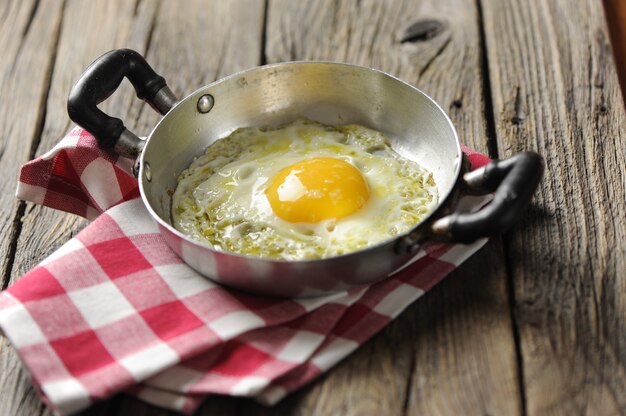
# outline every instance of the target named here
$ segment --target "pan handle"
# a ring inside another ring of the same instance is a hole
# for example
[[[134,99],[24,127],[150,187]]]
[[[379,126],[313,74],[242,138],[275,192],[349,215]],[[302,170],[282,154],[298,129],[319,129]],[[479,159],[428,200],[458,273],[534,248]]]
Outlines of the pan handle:
[[[432,235],[448,241],[468,244],[482,238],[504,232],[512,226],[522,212],[530,202],[543,174],[544,166],[543,158],[535,152],[525,151],[504,160],[495,160],[481,168],[467,173],[463,175],[463,183],[466,189],[475,194],[483,194],[495,192],[494,199],[484,208],[474,213],[454,213],[439,219],[432,223],[431,228]]]
[[[525,151],[504,160],[495,160],[480,168],[464,174],[461,179],[461,185],[466,193],[480,195],[495,192],[493,200],[486,206],[477,212],[469,213],[456,212],[438,219],[427,225],[428,229],[425,233],[412,233],[399,240],[397,248],[401,252],[411,251],[427,238],[445,242],[469,244],[481,238],[488,237],[505,231],[512,226],[522,212],[530,202],[538,186],[544,172],[544,162],[542,157],[535,152]]]
[[[128,49],[120,49],[108,52],[97,59],[89,66],[71,90],[68,100],[68,114],[72,120],[95,136],[100,147],[107,150],[112,150],[116,153],[126,157],[136,158],[143,147],[144,142],[126,128],[121,120],[110,116],[98,109],[97,105],[104,101],[118,88],[124,77],[127,77],[134,87],[139,98],[146,101],[159,113],[164,114],[176,103],[177,99],[167,86],[165,79],[157,74],[138,52]]]

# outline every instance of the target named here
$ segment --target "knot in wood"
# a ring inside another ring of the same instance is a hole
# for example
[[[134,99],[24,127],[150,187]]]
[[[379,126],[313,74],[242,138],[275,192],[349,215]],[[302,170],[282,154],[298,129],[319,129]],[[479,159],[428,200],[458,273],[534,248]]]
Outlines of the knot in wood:
[[[432,19],[427,19],[418,21],[410,25],[405,31],[400,40],[401,43],[410,42],[426,41],[433,38],[442,32],[444,28],[444,25],[441,21]]]

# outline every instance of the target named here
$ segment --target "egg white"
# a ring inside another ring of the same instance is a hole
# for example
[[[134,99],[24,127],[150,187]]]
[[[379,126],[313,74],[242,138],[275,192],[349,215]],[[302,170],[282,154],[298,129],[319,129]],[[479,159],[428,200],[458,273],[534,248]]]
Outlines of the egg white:
[[[260,127],[239,129],[226,138],[215,142],[180,175],[178,186],[173,196],[172,213],[175,227],[193,238],[209,243],[216,249],[254,256],[293,260],[321,258],[343,254],[382,242],[415,226],[437,203],[437,190],[431,174],[413,161],[403,158],[391,149],[384,135],[374,130],[356,125],[331,127],[305,119],[298,119],[290,124],[276,128]],[[282,168],[313,157],[328,157],[343,160],[355,166],[365,177],[370,189],[370,198],[362,208],[347,217],[321,221],[317,223],[291,223],[280,218],[274,214],[264,191]]]

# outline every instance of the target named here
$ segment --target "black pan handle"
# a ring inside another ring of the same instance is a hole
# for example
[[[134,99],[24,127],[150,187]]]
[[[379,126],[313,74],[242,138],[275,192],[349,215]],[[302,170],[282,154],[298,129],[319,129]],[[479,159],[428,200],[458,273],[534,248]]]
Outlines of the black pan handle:
[[[165,79],[157,74],[138,52],[128,49],[120,49],[108,52],[97,59],[89,66],[72,89],[68,99],[68,114],[72,120],[95,136],[101,148],[108,150],[112,150],[120,155],[133,158],[137,157],[143,146],[143,142],[134,134],[126,129],[121,120],[110,116],[98,109],[97,105],[106,99],[118,88],[124,77],[127,77],[134,87],[139,98],[147,102],[157,111],[164,115],[178,100],[167,86]]]
[[[430,232],[433,237],[446,241],[463,243],[467,244],[482,238],[504,232],[511,227],[529,203],[542,177],[544,169],[543,157],[534,152],[526,151],[515,155],[505,160],[494,160],[483,167],[465,174],[462,179],[464,187],[473,194],[483,194],[495,192],[493,200],[481,210],[473,213],[453,213],[437,220],[432,223]]]

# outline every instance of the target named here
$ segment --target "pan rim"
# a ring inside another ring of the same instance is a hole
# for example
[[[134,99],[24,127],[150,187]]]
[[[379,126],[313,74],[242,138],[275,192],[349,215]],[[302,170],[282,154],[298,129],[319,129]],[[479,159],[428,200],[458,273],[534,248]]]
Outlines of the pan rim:
[[[314,265],[335,260],[342,261],[352,256],[361,256],[370,252],[380,250],[386,246],[394,246],[397,241],[413,233],[435,219],[448,204],[457,187],[458,180],[462,172],[463,164],[463,155],[458,134],[449,116],[435,100],[420,89],[397,77],[379,69],[348,63],[320,60],[312,60],[310,61],[288,61],[253,67],[237,72],[198,88],[178,101],[159,121],[150,132],[146,140],[144,148],[139,157],[139,166],[138,179],[141,197],[146,208],[152,217],[159,225],[187,243],[207,249],[219,254],[232,256],[250,261],[251,260],[276,264],[296,264],[305,266],[309,264]],[[421,95],[436,109],[452,132],[455,144],[454,168],[453,179],[443,195],[441,195],[437,204],[423,219],[409,230],[362,249],[339,255],[314,259],[298,259],[294,260],[266,258],[257,256],[242,254],[216,249],[213,245],[191,238],[177,229],[169,222],[156,213],[146,195],[146,181],[144,156],[152,138],[158,130],[162,123],[182,105],[197,96],[206,94],[207,89],[257,71],[264,71],[274,68],[296,65],[321,65],[325,65],[347,67],[366,72],[370,71],[391,79]]]

